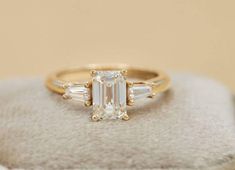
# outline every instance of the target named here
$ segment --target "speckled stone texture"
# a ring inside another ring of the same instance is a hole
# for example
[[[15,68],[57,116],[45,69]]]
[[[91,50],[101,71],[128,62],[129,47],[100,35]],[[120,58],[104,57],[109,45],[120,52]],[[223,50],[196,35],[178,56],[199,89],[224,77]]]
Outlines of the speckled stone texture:
[[[233,98],[231,92],[219,83],[209,79],[198,76],[186,74],[174,74],[171,90],[153,100],[139,101],[134,108],[127,108],[131,119],[128,121],[109,121],[91,122],[90,119],[91,108],[86,108],[81,104],[65,101],[59,96],[48,91],[44,86],[43,80],[39,78],[6,80],[0,81],[0,163],[3,167],[10,168],[35,169],[51,170],[66,169],[157,169],[161,170],[176,169],[184,170],[188,169],[235,170],[235,122]]]

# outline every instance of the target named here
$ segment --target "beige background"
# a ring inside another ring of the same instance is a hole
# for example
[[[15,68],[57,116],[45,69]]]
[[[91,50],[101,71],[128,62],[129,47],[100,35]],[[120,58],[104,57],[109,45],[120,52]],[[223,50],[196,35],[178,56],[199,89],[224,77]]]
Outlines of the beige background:
[[[42,0],[38,1],[26,0],[0,0],[0,78],[6,78],[20,76],[40,75],[44,76],[49,72],[61,67],[70,66],[77,66],[89,63],[128,63],[171,70],[186,71],[207,75],[222,81],[235,91],[235,77],[233,74],[235,70],[235,1],[231,0],[115,0],[85,0],[81,1],[77,0]]]

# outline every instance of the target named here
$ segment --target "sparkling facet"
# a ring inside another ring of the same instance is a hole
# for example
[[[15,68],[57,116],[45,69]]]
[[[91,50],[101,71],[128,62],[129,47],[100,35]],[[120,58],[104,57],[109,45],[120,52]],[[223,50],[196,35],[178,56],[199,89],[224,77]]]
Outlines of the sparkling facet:
[[[93,114],[97,114],[99,118],[104,119],[115,119],[122,118],[125,113],[126,115],[126,82],[125,78],[121,73],[120,71],[97,71],[95,75],[93,75],[92,82],[92,86],[93,108]]]
[[[152,87],[150,85],[144,84],[137,84],[133,85],[133,86],[129,88],[128,92],[128,96],[130,100],[131,99],[134,100],[148,97],[152,95],[153,93],[152,91]]]
[[[82,85],[78,84],[74,84],[76,85],[71,85],[65,89],[65,96],[74,100],[83,102],[87,101],[91,99],[91,96],[89,88],[84,87],[84,85],[80,84]]]

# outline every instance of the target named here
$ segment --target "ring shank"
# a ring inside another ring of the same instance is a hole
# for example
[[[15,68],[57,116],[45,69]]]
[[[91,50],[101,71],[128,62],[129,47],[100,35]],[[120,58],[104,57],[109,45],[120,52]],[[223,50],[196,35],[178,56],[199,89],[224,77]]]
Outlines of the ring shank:
[[[82,84],[90,81],[90,74],[91,70],[95,70],[97,71],[101,70],[103,71],[108,70],[106,71],[119,70],[126,70],[127,72],[127,81],[133,80],[134,84],[138,82],[149,84],[151,84],[153,88],[153,92],[156,93],[162,92],[168,89],[170,84],[170,79],[167,74],[159,70],[150,70],[134,67],[126,66],[126,65],[104,66],[90,65],[90,66],[78,68],[66,69],[54,73],[54,74],[50,75],[46,81],[46,86],[52,91],[59,94],[64,94],[64,87],[66,84],[73,83],[78,83]]]

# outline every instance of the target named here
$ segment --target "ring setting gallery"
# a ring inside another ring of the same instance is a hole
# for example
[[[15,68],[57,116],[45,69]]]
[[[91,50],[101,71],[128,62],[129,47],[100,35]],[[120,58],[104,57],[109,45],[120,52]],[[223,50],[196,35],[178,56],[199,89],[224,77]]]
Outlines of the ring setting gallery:
[[[66,69],[55,73],[49,76],[46,82],[46,85],[50,90],[63,96],[64,99],[70,99],[76,101],[83,102],[87,106],[93,106],[93,111],[90,118],[94,121],[109,119],[116,119],[129,120],[129,117],[127,113],[127,106],[132,106],[136,100],[141,99],[148,98],[152,98],[158,93],[166,91],[169,87],[170,83],[170,79],[164,72],[160,71],[150,70],[122,65],[103,66],[101,65],[90,65],[85,67],[70,69]]]

